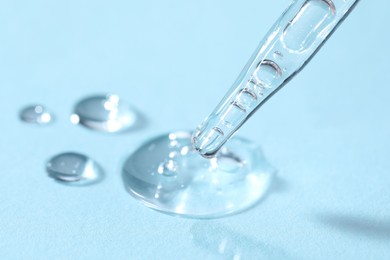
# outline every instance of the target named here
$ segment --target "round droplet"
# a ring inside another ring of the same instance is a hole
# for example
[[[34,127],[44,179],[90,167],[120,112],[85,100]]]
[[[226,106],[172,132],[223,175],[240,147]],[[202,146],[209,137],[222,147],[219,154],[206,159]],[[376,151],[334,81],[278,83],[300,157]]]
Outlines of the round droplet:
[[[64,184],[68,184],[76,186],[82,186],[91,184],[99,182],[103,178],[103,173],[101,169],[98,164],[88,157],[82,154],[71,152],[66,152],[55,156],[49,160],[46,166],[46,170],[49,176],[50,177]]]
[[[130,128],[135,126],[137,119],[137,113],[128,103],[119,98],[119,96],[109,94],[111,95],[101,95],[89,97],[86,98],[77,103],[75,107],[74,112],[71,117],[71,122],[75,124],[79,124],[91,129],[107,132],[118,132],[130,129]]]
[[[30,105],[32,106],[28,106],[21,110],[20,115],[20,119],[25,122],[29,123],[38,124],[47,124],[53,121],[53,117],[51,114],[44,106],[40,105]]]
[[[210,218],[219,217],[238,212],[252,206],[262,198],[268,190],[273,172],[273,168],[269,165],[262,155],[257,146],[250,142],[236,137],[231,139],[221,151],[212,159],[203,158],[191,145],[191,132],[176,132],[154,138],[135,151],[126,161],[123,167],[123,178],[125,187],[129,193],[147,206],[164,213],[197,218]],[[170,145],[172,141],[177,142],[175,146]]]

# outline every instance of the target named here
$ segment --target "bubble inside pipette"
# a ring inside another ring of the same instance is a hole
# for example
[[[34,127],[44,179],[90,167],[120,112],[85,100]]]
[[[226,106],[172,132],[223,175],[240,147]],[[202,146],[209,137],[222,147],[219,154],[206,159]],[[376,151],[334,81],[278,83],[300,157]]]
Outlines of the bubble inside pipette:
[[[283,31],[281,38],[281,42],[288,51],[295,53],[300,53],[305,51],[313,45],[318,38],[323,39],[330,29],[328,25],[332,22],[332,19],[336,12],[336,8],[332,0],[307,0],[299,11]]]

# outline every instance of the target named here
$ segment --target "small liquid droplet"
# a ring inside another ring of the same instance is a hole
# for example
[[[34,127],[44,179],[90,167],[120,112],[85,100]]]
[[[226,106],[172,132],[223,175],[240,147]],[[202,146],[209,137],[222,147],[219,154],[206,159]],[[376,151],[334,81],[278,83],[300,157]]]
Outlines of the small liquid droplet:
[[[44,106],[40,105],[30,105],[32,106],[28,106],[21,110],[20,115],[20,119],[26,123],[39,124],[41,125],[51,123],[53,119],[52,115]]]
[[[99,95],[97,96],[87,97],[76,104],[74,111],[70,119],[73,124],[79,124],[91,129],[107,132],[118,132],[130,129],[130,128],[134,127],[137,121],[137,113],[129,104],[121,99],[116,95]]]
[[[49,160],[46,166],[46,170],[49,176],[59,182],[75,186],[83,186],[95,183],[100,181],[103,177],[103,173],[101,169],[98,164],[88,157],[82,154],[71,152],[67,152],[55,156]]]

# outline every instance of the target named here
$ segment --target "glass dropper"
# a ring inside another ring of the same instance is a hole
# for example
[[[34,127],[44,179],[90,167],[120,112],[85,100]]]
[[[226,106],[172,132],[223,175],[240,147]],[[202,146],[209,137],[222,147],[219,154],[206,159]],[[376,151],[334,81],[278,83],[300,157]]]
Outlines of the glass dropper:
[[[252,116],[254,112],[295,75],[310,59],[324,42],[330,34],[352,9],[359,0],[294,0],[274,25],[259,45],[233,85],[222,100],[214,110],[195,131],[192,136],[192,145],[202,156],[208,158],[213,157],[230,137]]]

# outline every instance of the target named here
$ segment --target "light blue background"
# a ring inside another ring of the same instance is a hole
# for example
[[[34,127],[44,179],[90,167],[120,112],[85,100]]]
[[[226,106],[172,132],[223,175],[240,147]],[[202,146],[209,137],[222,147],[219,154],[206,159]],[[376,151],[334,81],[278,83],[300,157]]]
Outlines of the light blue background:
[[[95,1],[79,0],[57,1],[0,1],[0,78],[1,144],[0,219],[0,259],[45,259],[231,259],[240,252],[243,258],[344,259],[390,259],[390,170],[389,74],[390,40],[388,34],[390,2],[384,0],[362,1],[307,67],[300,74],[258,111],[238,133],[261,145],[266,156],[278,171],[278,178],[269,195],[256,207],[241,214],[215,220],[203,221],[171,217],[148,209],[132,198],[124,189],[121,178],[121,166],[127,156],[149,138],[172,130],[193,129],[214,107],[230,86],[263,36],[286,7],[290,1],[205,1]],[[111,135],[93,132],[70,124],[69,116],[76,101],[87,95],[106,92],[117,93],[130,102],[147,117],[149,124],[144,129],[121,135]],[[66,187],[46,177],[44,166],[47,159],[62,151],[78,151],[89,155],[100,163],[106,172],[106,179],[97,185],[86,187]],[[40,127],[24,124],[18,120],[18,111],[24,106],[36,102],[45,104],[55,112],[56,120],[51,126]]]

